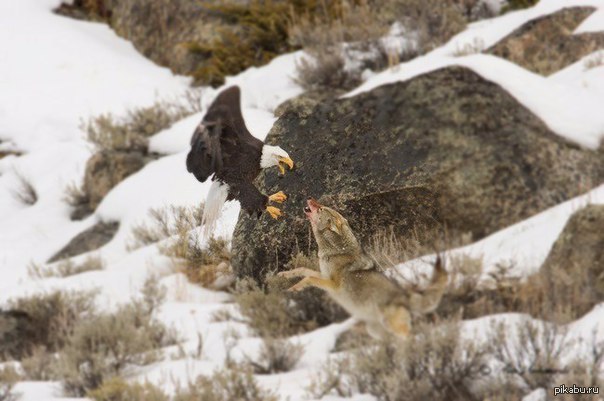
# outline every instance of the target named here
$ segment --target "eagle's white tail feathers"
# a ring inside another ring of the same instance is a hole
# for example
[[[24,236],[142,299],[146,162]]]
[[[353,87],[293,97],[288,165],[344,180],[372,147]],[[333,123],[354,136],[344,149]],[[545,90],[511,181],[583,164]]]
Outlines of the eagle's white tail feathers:
[[[202,220],[203,232],[203,236],[206,238],[210,238],[216,227],[216,223],[221,213],[222,208],[228,197],[228,185],[218,181],[214,181],[208,193],[204,207]]]

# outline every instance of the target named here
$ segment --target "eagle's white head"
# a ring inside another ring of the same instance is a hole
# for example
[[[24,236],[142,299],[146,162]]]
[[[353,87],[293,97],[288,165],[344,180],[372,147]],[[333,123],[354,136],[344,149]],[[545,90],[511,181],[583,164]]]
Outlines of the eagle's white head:
[[[288,166],[290,170],[293,168],[294,164],[293,160],[289,157],[288,153],[278,146],[264,145],[262,149],[260,164],[261,168],[268,168],[274,166],[278,166],[282,175],[285,173],[285,166]]]

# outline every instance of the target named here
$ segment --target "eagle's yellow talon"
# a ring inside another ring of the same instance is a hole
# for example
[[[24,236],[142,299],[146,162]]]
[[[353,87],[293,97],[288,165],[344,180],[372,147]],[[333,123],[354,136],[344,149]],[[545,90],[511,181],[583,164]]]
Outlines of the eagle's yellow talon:
[[[282,212],[277,208],[272,206],[268,206],[267,205],[266,210],[270,215],[273,219],[278,219],[278,217],[282,215]]]
[[[281,203],[288,199],[287,198],[286,194],[282,191],[280,191],[276,193],[269,196],[269,201],[270,201],[276,202]]]

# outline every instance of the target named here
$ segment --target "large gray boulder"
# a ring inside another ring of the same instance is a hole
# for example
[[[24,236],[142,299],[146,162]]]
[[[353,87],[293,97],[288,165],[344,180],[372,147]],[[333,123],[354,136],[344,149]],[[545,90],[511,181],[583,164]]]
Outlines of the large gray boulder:
[[[261,281],[266,272],[281,268],[296,251],[315,252],[315,246],[302,210],[306,197],[311,196],[342,211],[362,242],[367,243],[376,233],[385,231],[402,238],[419,237],[420,241],[430,241],[435,231],[447,227],[450,233],[470,233],[475,240],[574,196],[604,180],[604,159],[597,152],[583,149],[550,131],[547,126],[501,87],[462,67],[448,67],[406,81],[382,86],[351,98],[314,102],[307,98],[297,99],[280,108],[281,115],[267,137],[267,143],[278,144],[287,150],[297,164],[296,169],[279,179],[273,170],[261,173],[257,182],[263,192],[269,194],[283,189],[290,198],[283,206],[284,217],[276,222],[265,215],[259,219],[242,213],[235,229],[233,240],[233,265],[239,276],[251,276]],[[576,185],[580,177],[584,186]]]

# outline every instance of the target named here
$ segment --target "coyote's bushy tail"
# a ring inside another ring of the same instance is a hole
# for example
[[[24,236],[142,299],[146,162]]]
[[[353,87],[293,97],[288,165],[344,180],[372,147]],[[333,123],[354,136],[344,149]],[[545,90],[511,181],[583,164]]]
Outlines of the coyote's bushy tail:
[[[439,254],[437,257],[434,268],[434,273],[430,285],[420,293],[416,293],[411,296],[410,304],[410,308],[413,313],[418,313],[423,314],[432,312],[437,308],[441,300],[447,286],[448,280],[448,275],[443,266],[443,262]]]

